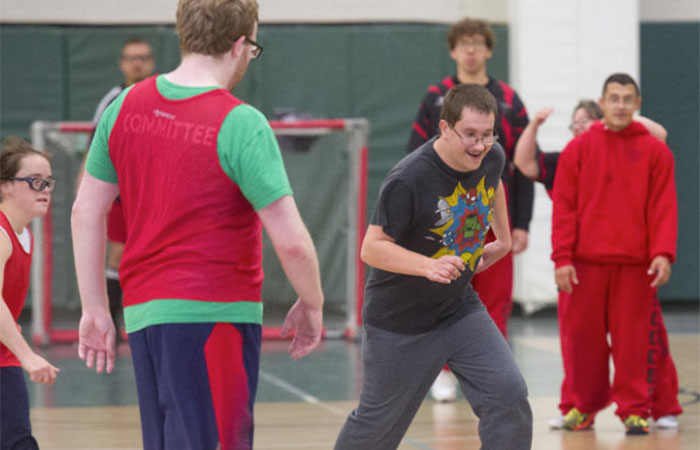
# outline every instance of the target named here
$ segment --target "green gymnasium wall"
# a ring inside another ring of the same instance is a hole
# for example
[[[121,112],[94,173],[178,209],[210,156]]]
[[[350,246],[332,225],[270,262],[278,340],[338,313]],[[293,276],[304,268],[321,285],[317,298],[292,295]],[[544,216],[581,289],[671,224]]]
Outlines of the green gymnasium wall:
[[[665,299],[698,299],[700,288],[700,179],[698,175],[700,162],[700,22],[670,23],[646,23],[640,26],[642,110],[644,115],[652,118],[665,126],[669,133],[668,144],[674,154],[676,171],[676,183],[679,206],[679,232],[677,261],[674,265],[671,282],[660,289],[660,296]]]
[[[277,107],[291,107],[307,111],[318,117],[367,117],[370,123],[368,207],[371,211],[379,186],[387,171],[404,155],[412,121],[427,86],[454,72],[454,64],[447,54],[445,41],[446,25],[416,24],[352,24],[348,25],[262,25],[258,39],[265,48],[262,58],[252,62],[244,80],[233,93],[259,108],[270,118]],[[35,120],[89,120],[99,99],[112,86],[121,82],[117,61],[121,44],[131,36],[142,36],[153,45],[157,72],[168,72],[180,62],[177,41],[172,26],[101,27],[4,25],[0,29],[0,136],[15,134],[28,137],[30,123]],[[661,291],[664,299],[698,299],[698,214],[698,121],[698,24],[645,24],[641,26],[643,104],[644,113],[665,125],[669,131],[669,143],[676,156],[681,221],[678,259],[671,283]],[[508,30],[506,25],[496,25],[497,46],[488,71],[497,78],[508,80]]]

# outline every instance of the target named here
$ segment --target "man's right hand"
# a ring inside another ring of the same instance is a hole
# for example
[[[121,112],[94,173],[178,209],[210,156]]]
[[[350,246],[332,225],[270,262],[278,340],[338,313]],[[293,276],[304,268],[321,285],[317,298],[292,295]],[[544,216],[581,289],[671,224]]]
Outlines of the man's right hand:
[[[445,255],[437,259],[431,259],[426,275],[426,278],[432,281],[444,284],[449,284],[461,276],[466,267],[462,259],[454,255]]]
[[[284,338],[294,331],[294,336],[291,344],[289,348],[289,353],[293,360],[297,360],[305,356],[318,346],[322,336],[322,320],[323,314],[322,307],[315,308],[308,305],[299,298],[288,312],[280,333]]]
[[[578,281],[576,271],[573,265],[566,265],[555,269],[555,279],[557,286],[559,290],[570,294],[573,290],[573,285],[578,284]]]
[[[78,349],[80,359],[84,361],[87,367],[91,369],[94,367],[97,373],[101,373],[106,369],[107,374],[112,372],[115,364],[115,344],[116,332],[114,324],[108,311],[90,312],[83,310],[83,314],[80,321],[79,330],[79,344]]]
[[[536,126],[539,126],[546,121],[546,119],[550,116],[553,111],[553,108],[549,107],[545,107],[537,111],[533,117],[532,121],[533,121]]]

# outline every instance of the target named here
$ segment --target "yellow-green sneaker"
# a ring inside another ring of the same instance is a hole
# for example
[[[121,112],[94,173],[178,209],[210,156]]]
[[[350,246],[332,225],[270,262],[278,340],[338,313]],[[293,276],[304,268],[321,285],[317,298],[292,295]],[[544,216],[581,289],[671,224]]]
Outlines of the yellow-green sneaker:
[[[631,415],[623,420],[627,435],[645,435],[649,433],[649,426],[647,420],[637,415]]]
[[[590,413],[583,413],[576,408],[573,408],[565,415],[562,427],[563,428],[570,431],[579,431],[591,429],[594,423],[595,414]]]

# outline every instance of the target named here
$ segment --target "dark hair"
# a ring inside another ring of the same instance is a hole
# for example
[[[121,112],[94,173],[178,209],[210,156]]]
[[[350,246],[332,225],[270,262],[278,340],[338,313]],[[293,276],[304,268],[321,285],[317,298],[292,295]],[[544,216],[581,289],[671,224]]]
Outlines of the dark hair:
[[[33,148],[27,141],[15,136],[11,136],[3,140],[0,152],[0,184],[16,176],[20,168],[20,164],[23,158],[33,154],[37,154],[45,158],[49,161],[51,160],[50,154],[42,152]]]
[[[453,50],[461,37],[468,36],[480,35],[484,37],[487,46],[489,50],[492,50],[495,44],[495,39],[494,34],[488,22],[480,19],[464,18],[451,26],[447,35],[447,41],[449,49]]]
[[[607,78],[604,83],[602,94],[604,97],[608,84],[613,83],[617,83],[623,85],[632,84],[635,89],[636,95],[640,97],[640,90],[638,85],[633,78],[629,75],[625,73],[614,73]]]
[[[596,120],[602,119],[603,115],[603,112],[599,105],[596,101],[588,99],[583,99],[577,104],[573,111],[572,116],[576,114],[579,109],[584,109],[587,114],[591,119]]]
[[[445,95],[439,118],[445,121],[452,127],[460,120],[464,107],[486,114],[492,113],[497,117],[498,109],[497,104],[493,95],[484,87],[478,84],[464,83],[454,87]]]
[[[149,46],[150,48],[150,43],[144,39],[140,37],[132,37],[125,41],[122,46],[122,51],[128,46],[132,45],[141,44],[145,44]]]

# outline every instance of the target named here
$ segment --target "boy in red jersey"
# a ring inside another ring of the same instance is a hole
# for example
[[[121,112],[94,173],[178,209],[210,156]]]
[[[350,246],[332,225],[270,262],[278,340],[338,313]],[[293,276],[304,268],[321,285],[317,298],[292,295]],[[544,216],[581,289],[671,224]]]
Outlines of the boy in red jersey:
[[[627,74],[613,74],[605,81],[600,105],[604,113],[602,122],[594,123],[589,130],[570,142],[559,159],[553,194],[552,243],[556,282],[562,296],[569,295],[561,315],[562,345],[571,356],[568,374],[575,407],[567,414],[564,427],[571,430],[583,429],[589,426],[598,411],[606,406],[610,398],[618,404],[617,414],[623,421],[628,434],[648,434],[649,395],[646,378],[649,328],[656,288],[668,281],[676,252],[677,226],[677,201],[675,188],[673,156],[666,145],[652,136],[644,126],[633,121],[633,115],[642,102],[637,83]],[[609,358],[611,353],[615,364],[615,376],[611,387],[609,381]],[[607,333],[611,335],[611,347],[607,341]]]
[[[31,431],[28,394],[22,371],[23,367],[28,373],[31,381],[52,385],[59,370],[33,351],[21,335],[17,321],[26,299],[30,280],[30,271],[33,248],[33,237],[28,227],[29,221],[44,214],[48,211],[52,189],[55,185],[48,156],[34,149],[26,142],[18,138],[9,138],[4,142],[0,157],[0,399],[0,449],[39,449]]]
[[[126,89],[103,113],[93,140],[72,215],[75,258],[83,311],[80,326],[79,354],[88,367],[111,372],[114,365],[114,328],[110,317],[100,268],[104,259],[106,214],[117,193],[121,197],[128,236],[119,272],[124,294],[124,317],[134,363],[145,448],[252,449],[253,405],[257,382],[261,335],[262,231],[264,227],[299,298],[289,311],[281,332],[297,330],[289,350],[295,360],[314,350],[321,337],[323,297],[315,248],[297,210],[274,134],[262,114],[229,94],[243,77],[250,61],[262,53],[257,37],[258,7],[256,0],[179,0],[176,24],[183,60],[173,72],[147,79]]]

